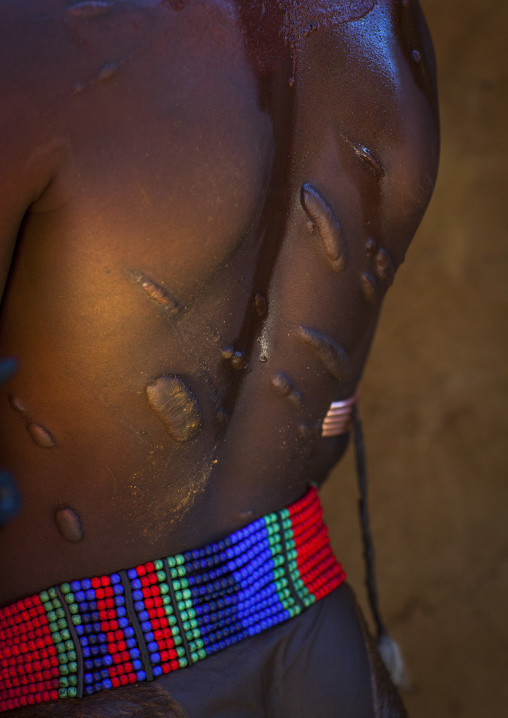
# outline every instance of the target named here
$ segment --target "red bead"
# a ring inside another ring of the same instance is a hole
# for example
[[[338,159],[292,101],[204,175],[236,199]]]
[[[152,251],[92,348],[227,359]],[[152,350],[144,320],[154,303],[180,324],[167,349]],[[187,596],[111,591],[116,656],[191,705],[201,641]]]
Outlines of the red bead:
[[[91,582],[92,588],[97,589],[101,586],[101,583],[100,578],[96,577],[95,577],[91,579]]]
[[[96,598],[99,599],[104,599],[106,595],[106,589],[104,588],[97,588],[96,591]]]
[[[145,575],[146,574],[146,570],[145,566],[141,565],[140,565],[136,567],[136,569],[137,575],[140,577]]]
[[[115,687],[116,688],[121,686],[121,683],[119,679],[115,677],[114,676],[111,680],[113,687]]]
[[[128,677],[128,682],[131,684],[135,683],[137,681],[137,677],[135,673],[130,673]]]
[[[127,676],[126,675],[122,675],[121,677],[120,675],[120,681],[121,685],[125,686],[126,685],[129,683],[129,680]]]
[[[170,672],[172,670],[170,664],[167,663],[162,666],[162,668],[164,673],[166,674]]]
[[[115,594],[112,586],[107,586],[109,587],[104,588],[104,593],[106,598],[112,598]]]
[[[105,576],[101,576],[100,581],[102,587],[105,587],[110,585],[111,581],[109,576],[103,575]]]

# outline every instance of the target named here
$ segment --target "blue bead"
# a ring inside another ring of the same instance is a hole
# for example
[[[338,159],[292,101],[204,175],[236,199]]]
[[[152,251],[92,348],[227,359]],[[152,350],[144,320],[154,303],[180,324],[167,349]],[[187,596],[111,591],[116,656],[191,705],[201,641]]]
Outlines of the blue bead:
[[[134,671],[136,671],[142,669],[143,667],[142,661],[138,659],[134,659],[132,660],[132,664]]]
[[[92,673],[89,672],[84,674],[84,683],[88,685],[92,683],[93,683],[93,678]]]
[[[132,594],[133,601],[139,601],[143,599],[143,596],[142,591],[138,590],[134,590]]]
[[[113,584],[113,585],[121,583],[121,578],[119,574],[115,573],[112,573],[110,577],[111,584]]]
[[[140,611],[139,617],[138,615],[140,621],[147,621],[149,618],[149,613],[146,611],[142,611],[141,613]]]
[[[158,650],[158,643],[154,641],[151,642],[147,644],[147,648],[150,653],[155,652]]]
[[[142,584],[140,580],[137,578],[133,580],[132,580],[131,584],[133,589],[140,589],[142,588]]]
[[[102,682],[100,681],[98,681],[93,684],[94,690],[95,692],[99,692],[102,688]]]
[[[97,636],[94,634],[90,634],[88,638],[88,641],[89,645],[94,646],[97,644]]]
[[[129,654],[132,659],[136,659],[140,657],[141,654],[139,649],[136,646],[135,648],[131,648],[129,651]]]
[[[92,600],[88,602],[88,610],[93,611],[97,611],[97,602],[94,600]]]
[[[147,642],[155,640],[154,634],[152,631],[148,631],[150,632],[145,633],[145,641]]]
[[[140,623],[142,631],[145,633],[152,630],[152,626],[150,621],[145,621],[145,622]]]
[[[157,652],[153,652],[155,653],[150,653],[150,660],[152,664],[160,663],[161,659],[160,654]]]
[[[108,679],[109,677],[109,671],[106,669],[102,669],[100,672],[101,675],[103,680]]]
[[[110,679],[109,678],[102,681],[102,688],[108,690],[112,688],[112,683]]]
[[[93,626],[98,625],[100,631],[100,616],[98,612],[97,611],[90,613],[93,622],[95,622]]]
[[[93,686],[89,685],[88,685],[84,687],[84,693],[89,696],[90,694],[91,696],[94,692],[94,690]]]
[[[133,637],[126,640],[126,645],[128,649],[133,648],[135,648],[137,644],[136,640],[137,639]]]
[[[92,674],[93,676],[94,683],[99,682],[102,680],[101,677],[100,672],[98,671],[96,671]]]
[[[127,570],[127,575],[130,580],[137,578],[138,575],[136,569],[132,568],[132,569]]]
[[[93,661],[93,666],[95,669],[99,669],[102,668],[102,659],[100,658],[95,658]]]
[[[130,638],[135,636],[135,631],[133,627],[127,626],[124,630],[124,634],[126,638]]]
[[[120,584],[118,584],[114,586],[113,589],[115,595],[120,595],[124,593],[124,589],[122,585]]]
[[[144,610],[145,608],[144,601],[143,601],[139,600],[141,601],[136,601],[134,604],[134,608],[139,614],[139,612]]]
[[[100,655],[100,653],[99,646],[95,645],[94,645],[90,647],[90,652],[92,656],[96,656]]]
[[[138,681],[142,681],[146,680],[146,675],[145,671],[141,670],[137,672],[136,675]]]
[[[88,646],[89,642],[88,643],[88,638],[85,636],[81,636],[79,640],[80,640],[80,644],[83,646]]]
[[[83,665],[85,671],[92,671],[94,666],[92,660],[87,660],[84,660]]]
[[[85,601],[85,595],[83,591],[77,591],[75,594],[75,600],[79,603],[81,603]]]
[[[114,602],[115,606],[119,607],[120,606],[124,606],[125,604],[125,597],[120,595],[119,595],[114,598]]]
[[[113,660],[112,656],[108,654],[109,655],[105,655],[102,660],[104,666],[110,666],[113,664]]]
[[[81,586],[81,585],[80,581],[72,581],[70,584],[71,591],[75,593],[75,592],[80,590]]]
[[[158,677],[162,675],[163,671],[162,667],[160,666],[154,666],[152,670],[155,677]]]
[[[89,658],[91,654],[90,649],[87,647],[83,647],[82,650],[82,654],[84,658]]]
[[[82,589],[86,590],[91,588],[92,584],[90,579],[84,579],[81,581],[81,585]]]
[[[125,628],[129,625],[129,621],[127,618],[123,617],[121,618],[119,618],[118,623],[120,629],[124,629]]]
[[[108,654],[108,645],[106,644],[104,644],[99,646],[99,651],[100,655],[104,656],[104,655]]]
[[[105,634],[103,633],[102,633],[98,635],[98,642],[101,643],[105,643],[107,642],[107,638]]]
[[[75,628],[76,634],[79,636],[83,636],[84,632],[84,628],[81,623],[75,626]]]

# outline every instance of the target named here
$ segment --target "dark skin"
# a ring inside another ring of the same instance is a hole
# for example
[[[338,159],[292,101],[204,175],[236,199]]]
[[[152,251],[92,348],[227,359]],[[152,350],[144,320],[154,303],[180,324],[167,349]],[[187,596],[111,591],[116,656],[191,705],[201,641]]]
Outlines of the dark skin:
[[[0,542],[0,605],[63,581],[110,572],[210,542],[268,512],[290,504],[304,493],[311,479],[322,481],[345,447],[344,439],[319,439],[319,425],[331,401],[349,397],[359,382],[383,299],[430,199],[437,167],[438,129],[432,49],[418,4],[392,0],[308,3],[300,11],[288,3],[146,0],[85,4],[72,11],[70,0],[1,0],[0,75],[0,245],[5,289],[1,309],[0,354],[18,357],[20,370],[1,390],[1,465],[17,477],[24,499],[24,511],[3,530]],[[301,400],[295,403],[272,386],[278,371],[289,377]]]

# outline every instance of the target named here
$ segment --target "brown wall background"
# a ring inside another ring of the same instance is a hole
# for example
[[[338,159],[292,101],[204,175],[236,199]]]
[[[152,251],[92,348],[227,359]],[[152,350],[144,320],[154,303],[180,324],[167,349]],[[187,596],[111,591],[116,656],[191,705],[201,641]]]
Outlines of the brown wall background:
[[[388,298],[363,384],[362,411],[369,460],[371,508],[382,604],[389,627],[404,649],[413,688],[404,696],[411,718],[505,718],[508,714],[508,385],[507,357],[508,341],[508,168],[508,4],[503,0],[421,0],[433,35],[438,62],[442,127],[442,152],[438,183],[429,210]],[[358,524],[354,509],[356,498],[353,458],[351,450],[323,491],[334,546],[365,606]]]

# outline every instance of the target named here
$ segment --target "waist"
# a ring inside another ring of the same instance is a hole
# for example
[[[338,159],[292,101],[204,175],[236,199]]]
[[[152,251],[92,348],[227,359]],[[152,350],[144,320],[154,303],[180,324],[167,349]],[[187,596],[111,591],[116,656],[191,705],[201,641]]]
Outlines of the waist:
[[[107,575],[78,579],[49,588],[0,610],[0,712],[25,705],[87,695],[139,681],[152,680],[164,674],[187,667],[238,642],[294,617],[339,586],[346,576],[332,553],[317,491],[312,487],[303,498],[283,510],[265,515],[219,541],[197,549],[152,561]]]

